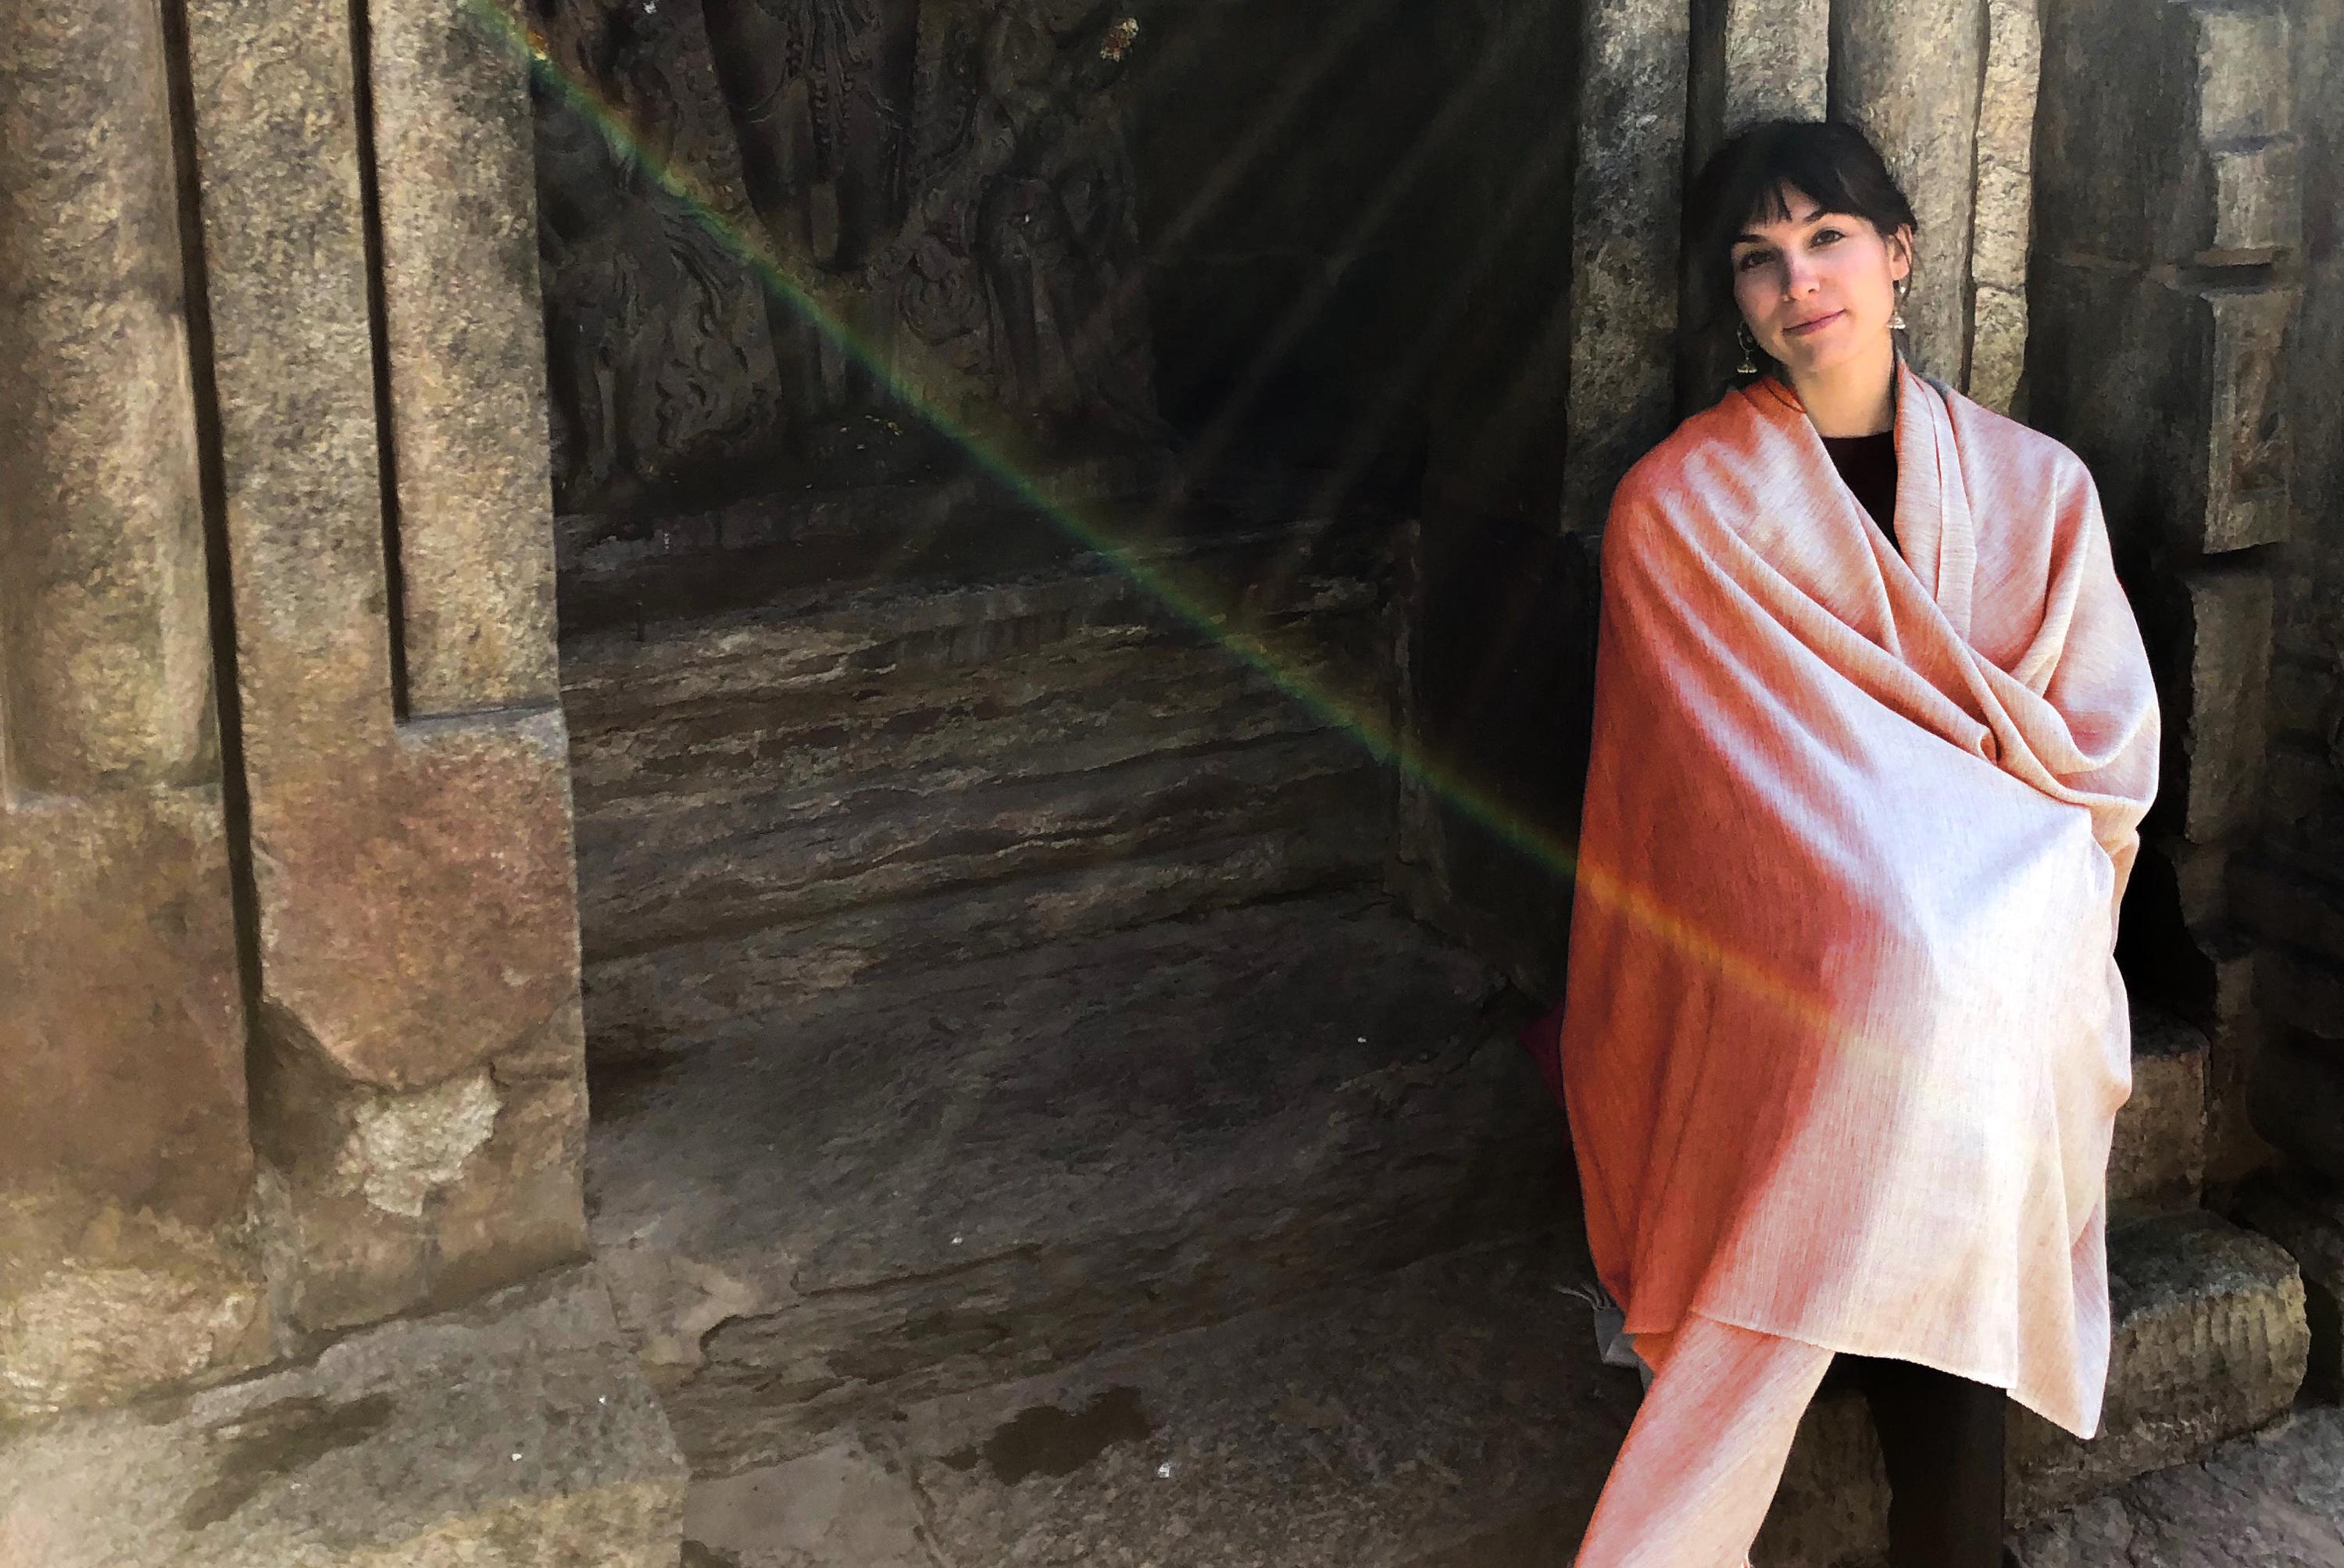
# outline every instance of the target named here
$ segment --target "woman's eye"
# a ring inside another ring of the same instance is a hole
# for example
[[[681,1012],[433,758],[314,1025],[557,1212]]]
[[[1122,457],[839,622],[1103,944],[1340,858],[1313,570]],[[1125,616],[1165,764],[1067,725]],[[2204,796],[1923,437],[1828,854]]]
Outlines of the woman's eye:
[[[1748,270],[1753,263],[1763,260],[1765,253],[1753,251],[1744,254],[1736,264],[1739,270]]]
[[[1828,238],[1844,238],[1843,232],[1834,228],[1827,228],[1817,231],[1814,238],[1819,243]]]

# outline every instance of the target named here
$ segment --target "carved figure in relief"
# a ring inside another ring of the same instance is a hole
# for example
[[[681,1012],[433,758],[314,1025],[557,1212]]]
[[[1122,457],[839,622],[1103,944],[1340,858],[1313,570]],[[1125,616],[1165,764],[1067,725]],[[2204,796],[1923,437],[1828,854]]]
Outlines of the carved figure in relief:
[[[750,201],[784,272],[811,283],[813,274],[858,275],[897,229],[903,211],[903,131],[910,108],[918,0],[703,0],[709,41],[736,138]],[[874,403],[877,389],[785,290],[769,292],[769,319],[786,402],[794,415],[819,418]],[[823,306],[847,314],[847,329],[884,357],[888,322],[861,288],[813,291]]]

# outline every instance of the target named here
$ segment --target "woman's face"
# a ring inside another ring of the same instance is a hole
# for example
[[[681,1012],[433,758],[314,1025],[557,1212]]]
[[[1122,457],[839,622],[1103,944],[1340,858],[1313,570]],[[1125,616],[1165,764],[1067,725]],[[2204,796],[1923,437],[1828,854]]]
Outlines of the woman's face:
[[[1787,185],[1781,188],[1790,217],[1781,221],[1753,217],[1733,244],[1730,257],[1736,302],[1757,344],[1801,379],[1872,350],[1889,335],[1888,322],[1896,309],[1894,283],[1910,272],[1910,228],[1884,238],[1863,217],[1823,211],[1813,198]]]

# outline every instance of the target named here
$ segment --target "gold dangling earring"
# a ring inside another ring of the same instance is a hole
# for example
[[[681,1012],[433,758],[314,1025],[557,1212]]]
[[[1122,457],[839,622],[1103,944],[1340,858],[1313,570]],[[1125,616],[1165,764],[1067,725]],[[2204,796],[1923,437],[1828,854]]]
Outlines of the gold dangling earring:
[[[1758,368],[1754,361],[1754,344],[1751,338],[1745,324],[1737,325],[1737,337],[1742,348],[1742,360],[1735,368],[1736,373],[1745,375],[1756,374]]]
[[[1896,307],[1888,324],[1892,330],[1907,330],[1907,324],[1902,312],[1902,302],[1909,286],[1909,280],[1901,278],[1896,281]]]

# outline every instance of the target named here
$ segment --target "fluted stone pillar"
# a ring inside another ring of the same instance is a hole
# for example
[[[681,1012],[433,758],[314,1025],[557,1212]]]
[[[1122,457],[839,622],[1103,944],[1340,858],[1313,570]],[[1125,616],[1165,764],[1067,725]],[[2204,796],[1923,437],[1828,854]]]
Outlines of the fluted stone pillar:
[[[328,1330],[469,1296],[581,1252],[582,1055],[565,733],[553,671],[550,510],[524,66],[483,5],[381,0],[359,11],[324,0],[190,0],[189,56],[257,906],[258,994],[253,1083],[265,1233],[291,1326]]]
[[[1828,0],[1696,0],[1691,10],[1690,106],[1686,126],[1686,167],[1690,178],[1728,138],[1759,121],[1773,118],[1817,119],[1825,114],[1830,9]],[[1678,364],[1680,412],[1689,414],[1711,404],[1729,384],[1737,357],[1731,339],[1686,344]],[[1702,284],[1698,258],[1682,258],[1683,308],[1690,319],[1698,319],[1707,304],[1694,296]]]
[[[1967,384],[1971,308],[1969,276],[1980,108],[1977,85],[1985,73],[1986,0],[1834,0],[1831,26],[1829,96],[1831,113],[1863,126],[1901,182],[1918,218],[1912,284],[1902,310],[1909,324],[1906,349],[1916,368],[1957,387]]]
[[[156,7],[123,0],[0,7],[0,1417],[106,1401],[148,1386],[260,1360],[268,1346],[263,1293],[244,1230],[253,1178],[246,1114],[242,1005],[215,703],[207,560],[165,40]]]

